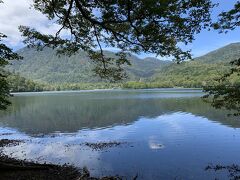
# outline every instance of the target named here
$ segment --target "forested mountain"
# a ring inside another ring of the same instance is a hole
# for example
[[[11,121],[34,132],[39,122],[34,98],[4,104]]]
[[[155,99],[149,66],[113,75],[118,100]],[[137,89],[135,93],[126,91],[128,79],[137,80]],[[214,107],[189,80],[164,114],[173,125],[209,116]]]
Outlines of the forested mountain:
[[[157,82],[161,83],[160,86],[173,87],[177,86],[180,87],[201,87],[208,84],[213,82],[213,80],[219,77],[228,71],[230,67],[229,64],[223,63],[215,63],[209,64],[201,62],[194,60],[196,61],[184,62],[181,64],[177,64],[171,65],[155,74],[152,78],[152,82]]]
[[[70,57],[63,55],[60,56],[56,55],[56,51],[46,47],[43,51],[37,51],[34,49],[24,48],[18,51],[19,54],[25,58],[22,60],[16,61],[8,68],[12,72],[19,73],[26,78],[35,80],[40,82],[55,83],[70,83],[93,82],[97,82],[101,81],[92,71],[93,66],[92,62],[89,58],[86,53],[81,51],[77,54]],[[126,71],[129,79],[134,80],[138,80],[141,78],[145,78],[149,77],[153,75],[157,69],[161,69],[172,62],[168,61],[160,61],[156,58],[152,58],[140,59],[133,55],[127,57],[131,61],[132,66],[126,67]],[[105,55],[108,57],[114,57],[114,52],[104,51]]]
[[[240,54],[240,43],[232,43],[228,45],[213,51],[208,53],[207,54],[200,57],[194,59],[205,63],[214,63],[225,62],[229,62],[233,60],[238,59]]]
[[[184,62],[180,64],[175,64],[173,63],[162,69],[160,69],[152,76],[148,82],[129,82],[124,85],[125,88],[143,88],[164,87],[201,87],[205,85],[212,85],[215,81],[215,79],[221,76],[225,73],[229,71],[230,67],[230,63],[228,62],[238,59],[240,56],[240,43],[233,43],[226,46],[211,52],[207,54],[190,61]],[[231,83],[240,82],[240,78],[234,75],[231,79]]]
[[[230,66],[229,62],[240,57],[240,43],[233,43],[190,61],[187,61],[180,64],[176,64],[169,61],[162,61],[155,58],[150,58],[140,59],[133,55],[127,57],[131,62],[133,66],[126,66],[126,71],[128,75],[128,79],[122,84],[111,84],[102,82],[91,70],[93,65],[86,53],[82,52],[70,57],[66,56],[57,56],[54,50],[46,48],[42,51],[37,51],[33,49],[25,48],[18,51],[19,54],[25,58],[22,60],[16,61],[7,68],[12,72],[19,73],[19,75],[44,85],[43,90],[89,89],[122,87],[127,88],[144,88],[167,87],[201,87],[205,85],[213,83],[214,79],[220,76],[229,70]],[[105,55],[109,57],[114,57],[114,52],[105,51]],[[231,79],[232,83],[240,80],[237,76]],[[19,82],[12,86],[14,90],[20,89],[24,90],[20,87],[15,87],[16,84],[20,85]],[[12,81],[22,79],[18,76],[15,76]],[[25,82],[29,82],[26,79]],[[39,86],[37,89],[41,89]]]

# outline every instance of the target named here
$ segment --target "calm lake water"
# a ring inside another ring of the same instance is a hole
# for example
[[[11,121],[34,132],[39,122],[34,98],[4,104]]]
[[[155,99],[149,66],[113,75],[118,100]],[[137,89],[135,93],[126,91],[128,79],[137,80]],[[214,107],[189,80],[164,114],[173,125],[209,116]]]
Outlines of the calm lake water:
[[[155,89],[153,90],[108,90],[69,92],[31,93],[18,93],[12,99],[13,105],[5,112],[0,112],[0,130],[1,138],[16,139],[24,139],[25,143],[3,149],[4,153],[16,158],[36,161],[60,164],[68,163],[80,168],[87,166],[92,176],[119,175],[131,179],[137,175],[139,179],[229,179],[225,171],[214,172],[204,170],[209,164],[222,165],[240,164],[239,154],[240,150],[240,120],[227,116],[228,112],[214,109],[200,98],[203,95],[200,90],[182,89]],[[87,146],[86,143],[101,143],[104,142],[119,142],[119,145],[97,149]]]

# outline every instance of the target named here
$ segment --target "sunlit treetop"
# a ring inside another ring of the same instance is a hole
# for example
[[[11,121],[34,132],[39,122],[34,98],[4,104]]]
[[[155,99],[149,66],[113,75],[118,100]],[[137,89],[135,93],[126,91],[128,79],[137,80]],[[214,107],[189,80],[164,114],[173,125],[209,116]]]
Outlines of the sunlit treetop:
[[[116,0],[34,0],[34,8],[47,16],[52,21],[61,26],[55,35],[43,34],[30,27],[20,26],[20,30],[25,38],[25,43],[30,46],[42,47],[47,46],[57,48],[58,52],[71,55],[81,50],[86,51],[95,63],[95,72],[103,78],[108,78],[113,81],[119,80],[125,77],[122,65],[130,63],[126,59],[126,53],[131,52],[138,53],[142,52],[149,53],[153,53],[160,56],[173,56],[178,63],[191,57],[189,51],[184,51],[178,47],[180,43],[187,44],[194,40],[194,35],[199,32],[204,28],[209,27],[211,10],[214,6],[210,0]],[[102,46],[107,47],[114,47],[120,49],[119,57],[114,59],[105,57],[103,53]],[[61,31],[67,31],[69,35],[63,36]],[[97,48],[100,51],[92,51]]]

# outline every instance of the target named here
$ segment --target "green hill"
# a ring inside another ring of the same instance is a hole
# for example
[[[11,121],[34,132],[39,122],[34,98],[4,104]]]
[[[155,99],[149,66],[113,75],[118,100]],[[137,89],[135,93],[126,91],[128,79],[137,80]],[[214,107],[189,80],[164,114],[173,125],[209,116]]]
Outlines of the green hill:
[[[197,58],[195,58],[195,60],[200,61],[206,63],[212,63],[225,62],[229,62],[233,60],[238,59],[240,56],[240,43],[232,43],[228,45],[213,51],[208,53],[207,54]]]
[[[228,70],[229,70],[229,65],[224,63],[215,63],[209,64],[200,62],[196,60],[197,61],[185,62],[180,64],[176,64],[168,66],[167,68],[161,71],[160,71],[153,76],[151,81],[156,83],[157,82],[161,82],[161,85],[163,85],[167,87],[176,87],[174,86],[183,87],[201,87],[210,83],[216,78],[219,77]]]
[[[72,83],[93,82],[97,82],[101,81],[92,71],[93,66],[92,62],[89,58],[86,53],[81,51],[77,54],[70,57],[62,55],[63,56],[56,56],[56,51],[46,47],[43,51],[37,51],[34,49],[24,48],[18,51],[19,54],[25,58],[19,61],[15,61],[12,65],[8,67],[11,72],[19,73],[22,76],[26,78],[41,82],[52,83]],[[138,80],[141,78],[147,78],[155,74],[156,70],[161,69],[172,62],[168,61],[161,61],[155,58],[140,59],[133,55],[127,57],[131,61],[132,66],[126,66],[126,71],[130,80]],[[114,52],[104,51],[105,55],[109,57],[114,57]]]
[[[44,90],[54,90],[100,88],[112,88],[116,87],[135,88],[175,87],[202,87],[203,85],[212,84],[215,78],[219,77],[230,69],[230,65],[229,62],[240,57],[240,43],[233,43],[190,61],[186,61],[180,64],[176,64],[169,61],[164,61],[154,58],[150,58],[140,59],[133,55],[128,56],[128,58],[132,64],[132,66],[126,66],[125,68],[128,75],[128,78],[124,84],[114,84],[103,83],[92,71],[93,64],[84,51],[70,57],[66,56],[57,56],[54,50],[46,48],[42,51],[37,51],[33,49],[25,48],[18,51],[19,54],[25,58],[19,61],[15,61],[12,65],[8,67],[11,72],[17,73],[25,78],[45,84]],[[105,55],[109,57],[114,57],[114,52],[104,51]],[[239,78],[236,76],[231,79],[232,83],[239,81]],[[19,87],[15,87],[14,89],[19,89]],[[20,78],[12,78],[16,80]]]
[[[148,82],[129,82],[124,85],[124,87],[129,88],[144,88],[165,87],[201,87],[204,85],[212,85],[215,81],[215,79],[219,77],[225,73],[231,68],[229,62],[238,59],[240,56],[240,43],[233,43],[226,46],[208,53],[191,61],[187,61],[180,64],[173,63],[164,68],[160,69],[150,78]],[[231,79],[231,83],[239,82],[240,80],[238,76],[232,76]]]

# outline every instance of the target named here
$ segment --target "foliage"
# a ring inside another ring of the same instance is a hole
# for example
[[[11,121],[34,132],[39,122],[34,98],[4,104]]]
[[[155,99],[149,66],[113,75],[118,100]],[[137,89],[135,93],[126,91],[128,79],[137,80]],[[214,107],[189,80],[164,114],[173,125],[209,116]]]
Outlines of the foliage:
[[[178,46],[179,43],[187,44],[193,40],[196,33],[199,33],[202,28],[208,27],[210,20],[210,11],[214,6],[210,0],[183,0],[173,0],[169,1],[163,0],[153,0],[149,1],[139,0],[116,0],[112,1],[106,0],[101,1],[95,0],[90,1],[82,0],[55,0],[51,1],[39,0],[34,0],[34,8],[47,16],[52,21],[61,26],[55,35],[49,35],[43,34],[29,27],[21,26],[19,28],[22,33],[26,38],[24,42],[30,46],[36,46],[41,49],[43,47],[48,46],[53,48],[57,48],[58,52],[69,55],[75,54],[80,50],[85,50],[95,63],[94,71],[102,78],[110,78],[111,81],[119,80],[125,77],[123,70],[123,66],[130,63],[126,58],[126,52],[132,52],[138,53],[143,52],[148,52],[163,56],[174,56],[177,62],[190,58],[190,53],[182,51]],[[102,48],[103,45],[119,48],[122,52],[115,54],[120,58],[113,58],[105,57]],[[67,31],[70,35],[64,36],[61,31]],[[95,47],[99,47],[100,51],[93,51]]]
[[[8,83],[8,88],[10,92],[31,92],[50,91],[54,91],[73,90],[80,90],[99,89],[104,89],[117,88],[121,87],[121,84],[115,83],[96,82],[94,83],[66,83],[68,82],[62,83],[56,83],[52,84],[46,83],[42,83],[30,80],[23,77],[18,74],[8,73],[6,80]]]
[[[233,67],[228,71],[222,74],[220,78],[217,79],[218,83],[217,85],[213,86],[208,86],[204,87],[205,92],[209,93],[205,96],[205,98],[212,97],[211,102],[214,107],[219,108],[224,108],[234,110],[233,115],[240,115],[240,80],[239,74],[240,76],[240,69],[239,71],[240,65],[240,56],[238,56],[237,58],[230,63]],[[219,19],[218,22],[217,22],[212,25],[215,29],[219,30],[220,33],[227,32],[229,31],[227,30],[233,30],[238,27],[240,26],[240,1],[237,1],[233,9],[232,9],[227,12],[223,12],[219,15]],[[235,78],[235,81],[231,80]]]
[[[9,62],[9,60],[18,59],[22,58],[17,54],[13,52],[12,51],[11,49],[4,44],[2,42],[4,37],[5,39],[6,37],[4,34],[0,33],[0,110],[5,109],[6,109],[7,105],[11,104],[10,103],[8,100],[9,95],[10,97],[9,90],[9,85],[6,78],[7,78],[7,75],[4,69],[3,69]]]
[[[227,73],[223,73],[220,78],[217,79],[218,83],[217,85],[213,86],[208,86],[204,87],[204,91],[208,93],[205,97],[206,98],[211,97],[212,99],[212,105],[217,108],[225,108],[234,111],[233,115],[238,116],[236,115],[240,115],[240,64],[240,59],[236,60],[231,62],[231,63],[233,67]]]
[[[213,84],[215,80],[214,79],[219,76],[223,72],[229,68],[226,64],[222,63],[218,63],[210,64],[203,63],[196,60],[197,61],[190,62],[186,62],[179,65],[171,65],[162,71],[159,72],[153,79],[154,82],[159,82],[163,83],[164,82],[170,85],[170,87],[178,86],[179,87],[190,87],[194,88],[198,87],[202,87],[208,84]]]
[[[213,28],[221,31],[220,32],[220,33],[224,32],[228,32],[228,30],[233,30],[239,26],[240,26],[240,1],[237,1],[235,5],[234,4],[234,8],[226,12],[222,12],[219,16],[219,18],[218,22],[212,24]]]
[[[22,77],[18,74],[13,74],[9,73],[6,79],[7,83],[8,81],[9,87],[10,92],[36,92],[43,91],[45,86],[45,84],[43,84],[37,83],[31,80],[25,79],[27,78]]]

